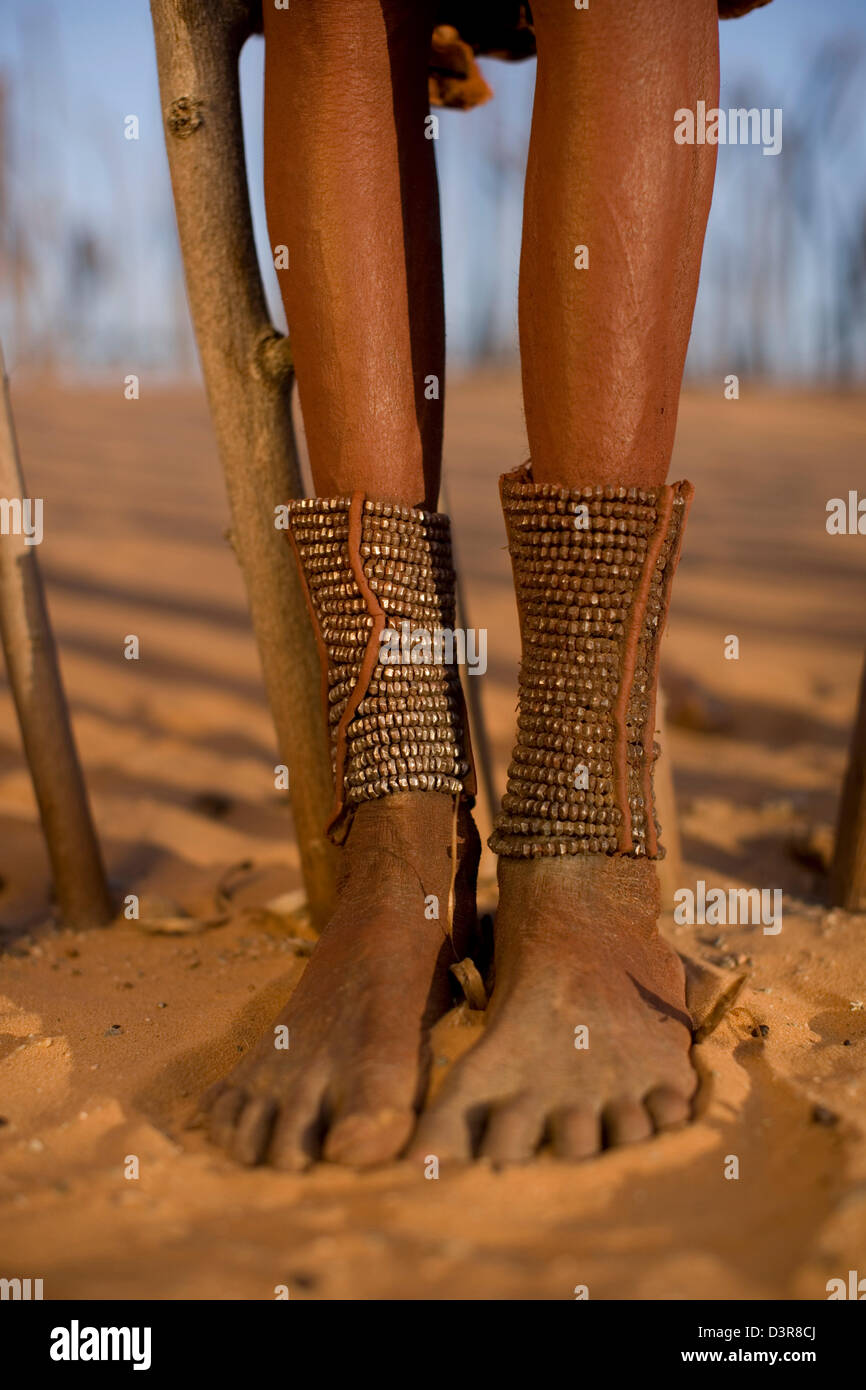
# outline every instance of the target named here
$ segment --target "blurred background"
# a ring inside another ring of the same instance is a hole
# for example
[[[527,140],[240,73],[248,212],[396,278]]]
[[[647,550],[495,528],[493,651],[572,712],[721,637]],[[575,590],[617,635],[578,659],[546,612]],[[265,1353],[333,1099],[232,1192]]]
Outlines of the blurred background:
[[[161,124],[147,0],[87,0],[72,6],[56,0],[2,0],[0,31],[0,255],[3,265],[0,327],[9,365],[73,373],[145,368],[172,376],[197,372],[187,315]],[[766,158],[759,147],[722,147],[688,368],[692,377],[735,371],[780,380],[853,381],[866,372],[866,8],[859,0],[776,0],[770,7],[721,26],[722,107],[783,107],[783,150]],[[535,71],[534,60],[512,65],[484,60],[485,73],[499,98],[470,114],[443,111],[436,149],[442,190],[449,343],[452,365],[506,364],[516,357],[516,287],[523,181]],[[245,126],[258,240],[276,323],[282,320],[264,221],[261,161],[263,39],[250,40],[242,56]],[[138,117],[139,139],[126,139],[124,121]]]

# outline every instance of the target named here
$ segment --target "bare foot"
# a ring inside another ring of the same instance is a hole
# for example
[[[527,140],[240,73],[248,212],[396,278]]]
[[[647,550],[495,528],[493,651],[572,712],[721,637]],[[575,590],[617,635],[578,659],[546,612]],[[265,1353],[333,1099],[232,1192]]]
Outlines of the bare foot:
[[[407,1144],[426,1085],[428,1029],[450,1005],[448,966],[464,955],[475,912],[474,887],[479,847],[471,815],[461,806],[459,823],[460,849],[453,946],[447,936],[453,802],[447,795],[418,792],[393,795],[360,806],[343,850],[338,905],[284,1011],[276,1022],[288,1028],[288,1050],[277,1048],[275,1026],[267,1031],[253,1053],[203,1098],[211,1137],[245,1165],[266,1161],[282,1169],[301,1169],[319,1157],[354,1165],[376,1164],[395,1157]]]
[[[477,1153],[499,1163],[527,1161],[546,1139],[558,1157],[584,1159],[605,1147],[638,1141],[688,1119],[697,1079],[690,1062],[691,1024],[686,1007],[683,969],[677,954],[657,934],[659,896],[655,866],[649,861],[598,855],[521,861],[499,860],[500,898],[495,930],[496,979],[483,1037],[455,1068],[429,1110],[423,1115],[409,1156],[467,1159]]]

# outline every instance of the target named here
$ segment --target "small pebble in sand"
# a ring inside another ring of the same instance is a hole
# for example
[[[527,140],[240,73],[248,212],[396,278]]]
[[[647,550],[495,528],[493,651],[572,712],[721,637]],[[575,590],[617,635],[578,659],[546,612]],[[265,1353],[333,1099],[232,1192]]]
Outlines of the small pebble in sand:
[[[123,1029],[121,1025],[117,1024],[112,1024],[106,1031],[104,1035],[110,1037],[117,1036],[123,1033]]]
[[[765,1024],[759,1024],[751,1032],[751,1037],[767,1037],[770,1031],[769,1026]]]
[[[167,1007],[167,1003],[164,1001],[160,1001],[157,1005],[158,1008],[163,1009]]]
[[[849,1005],[850,1011],[855,1012],[863,1011],[864,1007],[864,1003],[859,1000],[850,1001]]]
[[[845,1039],[844,1041],[843,1039],[843,1046],[847,1047],[852,1045],[850,1040],[849,1039]]]
[[[838,1115],[822,1105],[814,1105],[811,1117],[813,1122],[819,1124],[826,1126],[832,1126],[838,1123]]]

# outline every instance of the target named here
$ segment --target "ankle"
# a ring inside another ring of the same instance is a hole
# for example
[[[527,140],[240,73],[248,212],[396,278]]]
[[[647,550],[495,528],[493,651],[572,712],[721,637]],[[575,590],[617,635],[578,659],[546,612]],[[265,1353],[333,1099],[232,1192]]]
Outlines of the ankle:
[[[407,792],[367,802],[358,808],[341,854],[338,915],[343,920],[347,904],[372,905],[402,914],[409,923],[428,925],[433,936],[452,935],[456,954],[464,955],[476,926],[475,885],[481,843],[467,804],[460,802],[455,816],[454,798],[439,793]],[[456,842],[456,869],[452,852]]]
[[[644,930],[656,923],[661,911],[661,897],[655,861],[620,855],[577,855],[522,860],[499,858],[498,879],[502,898],[525,902],[528,908],[538,900],[548,918],[555,916],[567,921],[590,919],[602,922],[613,919],[636,924]]]
[[[411,791],[396,793],[362,803],[355,811],[344,848],[344,859],[354,860],[368,853],[389,852],[413,860],[450,850],[454,833],[455,797],[435,792]],[[462,799],[457,808],[458,857],[460,861],[471,857],[474,849],[476,861],[480,845],[471,813]]]

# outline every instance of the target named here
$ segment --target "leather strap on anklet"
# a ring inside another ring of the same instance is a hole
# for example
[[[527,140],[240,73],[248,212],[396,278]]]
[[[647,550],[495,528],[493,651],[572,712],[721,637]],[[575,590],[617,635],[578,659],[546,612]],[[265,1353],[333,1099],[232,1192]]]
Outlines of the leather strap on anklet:
[[[534,483],[527,464],[499,481],[522,634],[517,740],[509,769],[507,789],[489,844],[496,854],[514,858],[592,853],[662,857],[652,786],[652,766],[658,751],[654,736],[659,651],[686,514],[694,491],[688,481],[648,489],[590,486],[572,489]]]
[[[454,625],[454,577],[448,516],[373,501],[359,491],[350,497],[299,500],[289,503],[289,529],[317,638],[322,665],[323,697],[331,740],[336,800],[328,831],[335,840],[344,839],[353,809],[363,801],[402,791],[423,790],[470,796],[476,791],[463,694],[455,662],[445,659]]]

